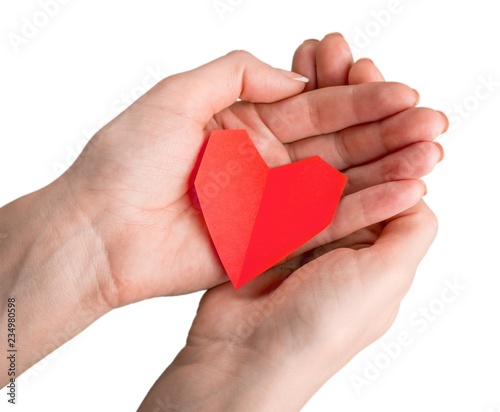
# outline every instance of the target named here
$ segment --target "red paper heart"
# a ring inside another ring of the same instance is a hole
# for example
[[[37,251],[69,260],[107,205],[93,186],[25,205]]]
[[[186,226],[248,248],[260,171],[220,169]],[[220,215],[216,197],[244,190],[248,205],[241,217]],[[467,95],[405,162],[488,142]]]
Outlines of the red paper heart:
[[[212,239],[222,263],[234,286],[238,288],[282,260],[328,226],[332,220],[347,179],[344,175],[316,156],[301,161],[270,169],[259,154],[245,130],[223,130],[211,132],[195,181],[195,187],[203,214]]]

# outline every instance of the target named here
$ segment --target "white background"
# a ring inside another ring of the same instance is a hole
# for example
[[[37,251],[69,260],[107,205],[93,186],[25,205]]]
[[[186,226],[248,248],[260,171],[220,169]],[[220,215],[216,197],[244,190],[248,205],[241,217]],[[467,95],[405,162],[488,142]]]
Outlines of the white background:
[[[235,49],[245,49],[276,67],[289,68],[294,49],[306,38],[320,38],[332,31],[341,31],[356,49],[355,57],[370,56],[389,80],[404,81],[421,92],[421,105],[445,110],[452,118],[452,130],[442,138],[447,157],[426,180],[429,190],[427,201],[440,218],[440,232],[431,250],[420,267],[412,290],[404,301],[398,319],[387,335],[358,355],[314,396],[304,411],[415,411],[500,412],[500,339],[498,179],[499,174],[500,34],[496,1],[483,0],[471,2],[416,0],[399,0],[396,13],[387,13],[390,1],[319,1],[221,0],[234,6],[220,17],[211,0],[67,1],[46,22],[39,1],[27,0],[0,4],[0,206],[55,179],[70,163],[92,133],[145,90],[141,86],[151,71],[161,70],[161,77],[192,68]],[[181,348],[201,294],[181,297],[156,299],[127,307],[109,314],[25,374],[19,381],[17,407],[8,406],[5,390],[0,391],[0,410],[35,411],[134,411],[154,381]],[[13,34],[20,35],[27,18],[43,26],[19,48],[12,45]],[[383,349],[404,332],[412,342],[390,358]],[[449,281],[464,285],[452,302],[444,303],[440,296]],[[418,308],[429,308],[433,321],[425,320]],[[352,382],[357,378],[367,380],[360,386]],[[493,81],[489,91],[480,84]]]

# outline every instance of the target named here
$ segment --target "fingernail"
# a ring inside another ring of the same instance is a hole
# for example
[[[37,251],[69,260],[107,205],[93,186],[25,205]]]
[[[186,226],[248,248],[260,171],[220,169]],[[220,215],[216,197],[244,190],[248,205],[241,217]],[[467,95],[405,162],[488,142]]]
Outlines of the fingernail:
[[[285,76],[292,79],[300,82],[307,83],[309,82],[309,79],[306,77],[294,72],[281,69],[276,69],[280,72]]]
[[[372,74],[376,77],[377,81],[384,81],[384,77],[382,75],[380,71],[375,64],[372,59],[365,57],[363,57],[359,59],[359,61],[363,61],[369,64],[371,67]]]
[[[379,69],[375,66],[375,73],[377,77],[377,80],[381,82],[385,81],[385,80],[382,74]]]
[[[293,79],[300,82],[307,83],[309,82],[309,79],[307,77],[303,76],[299,77],[293,77]]]
[[[437,142],[431,142],[437,146],[440,152],[440,157],[438,161],[439,162],[441,162],[444,158],[444,150],[441,144]]]
[[[441,132],[444,133],[449,129],[449,120],[445,113],[441,111],[437,111],[438,113],[442,115],[445,120],[445,125],[446,123],[444,130]]]
[[[427,195],[428,192],[426,183],[422,180],[420,180],[421,183],[423,187],[424,191],[423,196]]]
[[[379,82],[380,81],[384,81],[384,78],[377,66],[375,65],[373,61],[371,61],[372,67],[372,71]],[[418,98],[419,100],[419,97]],[[418,101],[417,102],[418,104]]]
[[[420,101],[420,95],[416,89],[412,89],[414,92],[416,96],[415,106],[416,104],[417,106]]]
[[[341,33],[337,32],[332,32],[328,34],[327,34],[324,38],[332,36],[336,36],[341,38],[345,38],[344,37]]]

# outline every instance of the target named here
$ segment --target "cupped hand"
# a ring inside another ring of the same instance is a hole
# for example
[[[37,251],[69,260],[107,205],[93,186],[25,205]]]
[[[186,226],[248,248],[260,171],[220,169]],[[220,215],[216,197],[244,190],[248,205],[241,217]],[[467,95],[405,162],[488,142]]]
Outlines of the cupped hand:
[[[324,65],[317,68],[317,81],[322,87],[301,94],[306,84],[295,79],[301,76],[272,68],[244,51],[234,52],[192,71],[169,77],[161,82],[95,135],[75,163],[60,180],[70,194],[73,203],[100,239],[101,251],[109,265],[100,284],[109,285],[103,292],[114,307],[155,296],[185,293],[212,287],[228,280],[212,245],[200,211],[193,206],[190,195],[193,171],[201,148],[212,130],[242,128],[246,129],[269,166],[276,166],[317,154],[349,176],[349,182],[334,223],[297,253],[334,241],[373,223],[386,219],[416,203],[424,189],[418,178],[429,171],[439,159],[440,153],[434,144],[417,142],[430,141],[444,130],[446,121],[439,113],[426,109],[413,109],[419,97],[412,88],[396,83],[341,84],[345,76],[331,81],[327,58],[334,48],[345,47],[341,42],[329,46],[326,38],[325,45],[317,51],[316,60],[323,56]]]
[[[423,201],[419,201],[415,206],[388,220],[377,230],[355,233],[337,242],[333,249],[311,257],[309,261],[299,262],[296,270],[280,267],[273,268],[250,283],[235,291],[229,283],[211,289],[203,297],[188,337],[186,346],[155,384],[143,403],[143,411],[151,410],[156,400],[168,398],[172,404],[182,406],[182,410],[229,410],[250,411],[299,410],[316,391],[357,353],[385,333],[396,317],[400,303],[411,283],[418,265],[434,238],[437,228],[436,218]]]

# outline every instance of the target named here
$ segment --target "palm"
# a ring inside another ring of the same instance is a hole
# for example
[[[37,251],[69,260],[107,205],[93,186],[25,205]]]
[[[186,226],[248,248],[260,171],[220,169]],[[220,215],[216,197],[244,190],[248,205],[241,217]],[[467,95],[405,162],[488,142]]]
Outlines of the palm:
[[[357,266],[360,253],[365,253],[363,249],[373,245],[380,234],[382,228],[378,226],[368,229],[366,228],[329,245],[325,249],[314,251],[310,257],[300,256],[282,265],[274,267],[249,284],[236,291],[228,282],[206,292],[201,301],[188,338],[188,347],[204,347],[223,342],[229,350],[246,345],[254,347],[256,353],[274,352],[268,347],[286,347],[288,341],[305,347],[311,342],[324,340],[316,336],[318,323],[328,322],[329,330],[336,330],[336,326],[345,325],[345,316],[347,312],[352,316],[356,311],[349,307],[349,303],[362,301],[364,291],[361,284]],[[333,282],[325,275],[333,273],[325,262],[333,261],[342,266],[343,272],[335,287],[317,280],[322,279],[327,282]],[[324,307],[319,311],[312,296],[322,296],[327,289],[331,295],[326,300],[331,302],[331,307]],[[307,341],[300,341],[299,336],[304,337]],[[314,273],[314,281],[308,277]],[[318,257],[324,255],[324,259]],[[380,314],[374,313],[374,317]]]

